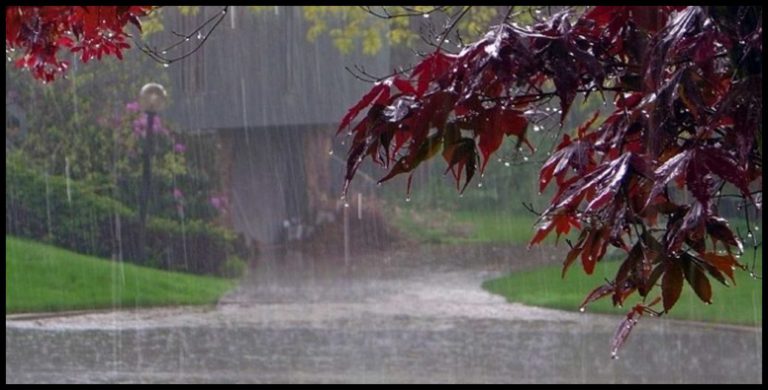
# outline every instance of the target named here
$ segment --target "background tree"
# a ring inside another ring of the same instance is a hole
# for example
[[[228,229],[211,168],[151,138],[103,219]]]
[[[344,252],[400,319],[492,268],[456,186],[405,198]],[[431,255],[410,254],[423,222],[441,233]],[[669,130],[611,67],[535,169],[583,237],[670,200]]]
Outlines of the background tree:
[[[338,132],[347,130],[351,138],[344,191],[366,157],[390,170],[379,182],[401,174],[413,175],[414,168],[441,152],[459,189],[463,192],[477,171],[482,171],[507,136],[515,135],[517,146],[536,151],[526,136],[530,122],[547,115],[540,107],[557,96],[561,127],[577,96],[598,93],[604,99],[613,99],[614,111],[597,124],[598,112],[584,124],[566,133],[540,171],[540,192],[553,181],[558,188],[547,209],[541,214],[531,246],[551,233],[568,234],[572,226],[582,231],[564,260],[563,273],[578,259],[589,275],[611,245],[627,253],[615,278],[592,291],[580,306],[609,295],[615,305],[621,305],[636,291],[642,299],[627,315],[614,336],[611,353],[614,357],[641,315],[666,313],[676,304],[686,280],[703,302],[711,302],[710,277],[724,284],[735,282],[733,269],[744,266],[737,259],[743,252],[743,242],[717,210],[720,198],[740,197],[748,221],[750,211],[760,211],[762,194],[762,94],[762,30],[762,7],[592,7],[574,20],[569,9],[541,19],[526,28],[504,22],[490,28],[485,37],[464,47],[459,54],[446,53],[440,45],[411,70],[383,78],[343,117]],[[446,29],[451,30],[461,19],[460,13]],[[662,309],[650,308],[661,300]],[[363,110],[366,116],[354,122]]]

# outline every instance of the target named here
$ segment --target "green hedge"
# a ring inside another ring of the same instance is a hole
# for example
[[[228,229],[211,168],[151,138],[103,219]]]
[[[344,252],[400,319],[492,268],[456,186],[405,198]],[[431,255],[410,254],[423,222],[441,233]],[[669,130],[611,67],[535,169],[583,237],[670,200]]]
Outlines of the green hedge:
[[[66,179],[58,176],[46,176],[24,166],[22,161],[6,158],[6,233],[43,241],[76,251],[101,257],[116,258],[121,252],[124,260],[162,269],[183,271],[201,274],[223,275],[232,273],[231,265],[226,265],[228,258],[250,258],[251,254],[242,237],[231,231],[201,220],[178,221],[151,217],[147,223],[147,244],[148,260],[142,263],[131,260],[136,258],[138,221],[135,212],[121,203],[109,197],[96,194],[80,183],[71,180],[68,196]]]

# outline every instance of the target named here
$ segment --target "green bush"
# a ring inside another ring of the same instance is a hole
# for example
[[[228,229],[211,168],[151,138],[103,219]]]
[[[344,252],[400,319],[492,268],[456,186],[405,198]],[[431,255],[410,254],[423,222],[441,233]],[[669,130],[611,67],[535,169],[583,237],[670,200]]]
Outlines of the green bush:
[[[137,257],[138,219],[135,212],[118,201],[95,193],[76,181],[70,181],[68,191],[66,178],[56,176],[46,176],[25,167],[22,160],[17,158],[6,158],[6,233],[43,241],[76,251],[101,257],[117,258],[122,252],[123,260],[140,263],[132,260]],[[177,221],[151,217],[147,225],[147,251],[150,259],[142,264],[162,269],[183,271],[201,274],[223,275],[231,271],[225,264],[228,258],[235,256],[249,258],[250,254],[242,237],[238,237],[234,232],[201,220]]]
[[[247,263],[238,256],[230,256],[226,261],[223,266],[223,276],[231,278],[238,278],[242,277],[245,273],[247,268]]]

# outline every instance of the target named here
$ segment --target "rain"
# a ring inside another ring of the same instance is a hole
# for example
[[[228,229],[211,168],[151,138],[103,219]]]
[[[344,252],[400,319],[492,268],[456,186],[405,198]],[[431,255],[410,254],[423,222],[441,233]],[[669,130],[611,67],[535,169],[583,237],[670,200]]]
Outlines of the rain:
[[[611,306],[610,297],[580,307],[591,290],[614,277],[627,252],[611,245],[591,276],[584,273],[580,259],[562,276],[564,260],[579,236],[577,228],[528,248],[556,191],[554,181],[540,193],[540,169],[561,141],[599,110],[602,121],[615,109],[612,91],[577,97],[561,125],[561,105],[556,97],[525,113],[532,148],[524,148],[510,135],[462,193],[440,152],[411,171],[379,184],[389,171],[364,157],[347,192],[343,194],[354,134],[337,129],[343,117],[376,84],[401,69],[405,73],[436,48],[458,56],[496,25],[512,17],[517,30],[559,11],[559,7],[490,7],[164,6],[142,19],[143,32],[128,24],[132,38],[122,60],[108,56],[84,63],[76,53],[65,57],[71,64],[61,78],[44,84],[14,65],[15,49],[7,49],[6,76],[6,383],[762,383],[762,181],[751,204],[743,202],[735,185],[724,185],[717,208],[737,237],[740,267],[712,282],[712,305],[705,304],[687,282],[670,316],[642,312],[622,323],[641,298],[633,294],[622,308]],[[400,122],[420,107],[407,95],[383,110],[391,122]],[[620,196],[624,175],[634,168],[627,158],[610,174],[611,198]],[[483,50],[495,58],[506,55],[499,34],[495,44]],[[673,188],[670,196],[693,205],[693,195]],[[619,332],[627,339],[620,350],[613,340]]]

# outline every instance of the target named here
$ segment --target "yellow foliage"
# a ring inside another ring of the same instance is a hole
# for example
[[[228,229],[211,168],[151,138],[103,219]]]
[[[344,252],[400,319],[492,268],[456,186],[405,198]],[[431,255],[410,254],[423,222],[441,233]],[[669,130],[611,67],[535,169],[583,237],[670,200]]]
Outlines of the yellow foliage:
[[[157,7],[152,10],[148,15],[141,19],[141,34],[143,39],[145,39],[152,34],[163,31],[164,27],[162,23],[162,8]]]
[[[187,16],[194,16],[198,14],[200,10],[200,6],[177,6],[178,9],[181,14]]]

